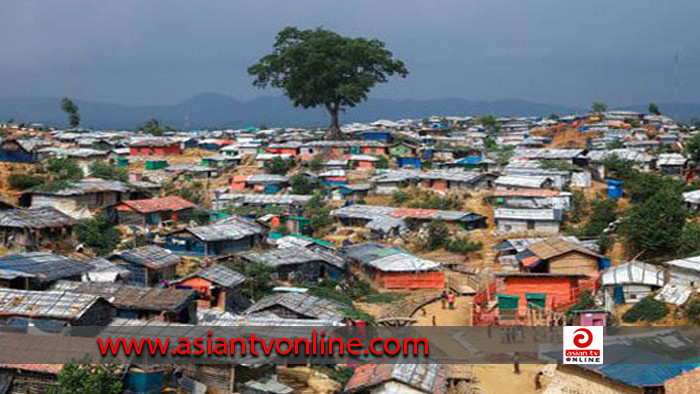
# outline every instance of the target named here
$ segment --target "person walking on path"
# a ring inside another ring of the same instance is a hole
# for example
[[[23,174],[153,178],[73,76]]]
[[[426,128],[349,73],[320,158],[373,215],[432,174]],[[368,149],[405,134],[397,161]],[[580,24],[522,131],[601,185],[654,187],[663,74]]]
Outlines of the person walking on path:
[[[447,301],[449,305],[449,309],[454,311],[455,295],[453,292],[450,292],[448,296],[447,294]]]
[[[536,392],[542,389],[542,376],[544,375],[542,371],[539,371],[535,376],[534,383]]]
[[[520,357],[518,352],[515,352],[513,356],[513,372],[516,374],[520,374],[520,365],[519,367],[520,361]]]
[[[446,310],[446,305],[448,296],[447,292],[444,289],[440,295],[440,298],[443,311],[445,308]]]

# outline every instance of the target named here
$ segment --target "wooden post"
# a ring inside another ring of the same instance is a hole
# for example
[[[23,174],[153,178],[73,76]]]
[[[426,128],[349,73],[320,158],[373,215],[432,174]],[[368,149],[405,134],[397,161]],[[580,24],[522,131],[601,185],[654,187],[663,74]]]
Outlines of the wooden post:
[[[229,393],[234,393],[234,389],[235,371],[235,365],[230,365],[230,371],[229,376],[230,374],[229,381]]]

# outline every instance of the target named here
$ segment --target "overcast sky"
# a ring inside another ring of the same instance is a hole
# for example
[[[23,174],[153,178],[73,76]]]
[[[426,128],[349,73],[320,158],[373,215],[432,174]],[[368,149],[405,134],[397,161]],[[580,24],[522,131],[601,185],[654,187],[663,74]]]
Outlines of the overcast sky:
[[[380,38],[412,71],[406,80],[396,79],[374,91],[375,97],[400,98],[435,98],[458,97],[480,100],[519,98],[549,103],[586,106],[593,100],[602,100],[612,105],[674,100],[674,55],[679,54],[680,100],[700,102],[700,1],[694,0],[377,0],[130,0],[108,1],[82,0],[0,0],[0,97],[31,96],[66,96],[128,104],[171,104],[204,92],[216,92],[244,99],[279,93],[254,89],[245,69],[269,49],[276,32],[287,25],[309,28],[321,26],[349,35]]]

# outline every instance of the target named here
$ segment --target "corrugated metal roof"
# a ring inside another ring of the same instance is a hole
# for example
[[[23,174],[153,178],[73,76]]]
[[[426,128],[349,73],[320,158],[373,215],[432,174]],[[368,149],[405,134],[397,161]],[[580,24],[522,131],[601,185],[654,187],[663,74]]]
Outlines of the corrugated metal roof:
[[[0,227],[29,228],[38,229],[54,227],[73,226],[77,223],[73,218],[59,211],[52,207],[46,206],[47,207],[30,208],[26,209],[18,208],[4,211],[0,211]]]
[[[391,183],[409,181],[419,181],[421,176],[420,170],[397,170],[395,171],[388,171],[377,175],[370,179],[370,183]]]
[[[249,315],[264,311],[269,308],[276,306],[281,306],[298,314],[312,318],[317,319],[336,321],[342,321],[344,317],[342,310],[348,306],[333,300],[300,293],[281,293],[268,296],[253,304],[244,314]]]
[[[281,205],[301,205],[305,204],[313,198],[313,196],[307,195],[283,194],[274,194],[270,195],[264,194],[227,193],[226,193],[225,193],[218,196],[218,200],[225,201],[230,203],[248,205],[266,205],[270,204]]]
[[[464,211],[456,211],[414,208],[398,208],[386,206],[382,206],[354,204],[349,206],[340,208],[332,211],[331,214],[336,217],[343,218],[354,218],[370,220],[383,216],[388,216],[396,218],[410,218],[431,220],[433,219],[450,221],[465,220],[480,220],[484,216]]]
[[[196,277],[204,279],[226,288],[232,288],[241,285],[247,280],[243,275],[222,265],[217,264],[201,269],[194,273],[186,276],[175,281],[172,283],[180,283],[185,280]]]
[[[255,174],[249,176],[245,181],[248,183],[286,183],[290,180],[287,176],[271,174]]]
[[[43,282],[49,282],[57,279],[78,276],[90,270],[90,265],[60,255],[44,252],[28,252],[30,253],[11,254],[0,257],[0,269],[4,269],[13,271],[17,271],[34,275],[37,279]]]
[[[514,157],[520,157],[534,159],[560,159],[569,160],[574,158],[578,156],[585,151],[582,149],[517,149],[514,154]]]
[[[120,309],[129,309],[155,311],[173,311],[178,312],[184,309],[189,303],[197,297],[197,292],[193,290],[169,289],[131,286],[127,285],[103,282],[93,282],[89,283],[83,282],[64,281],[62,280],[57,282],[52,286],[52,290],[64,291],[68,294],[99,296],[105,299]]]
[[[337,169],[333,170],[330,170],[324,171],[318,174],[319,177],[345,177],[346,175],[347,174],[345,170],[341,169]]]
[[[380,206],[357,204],[351,205],[334,210],[331,213],[332,216],[343,218],[357,218],[371,220],[379,216],[389,216],[397,208],[385,206]]]
[[[7,316],[17,316],[69,320],[73,320],[78,318],[91,306],[100,298],[96,295],[84,294],[80,294],[62,291],[31,291],[0,288],[0,314]]]
[[[446,180],[450,181],[468,183],[474,183],[478,182],[488,174],[477,172],[472,172],[460,170],[431,170],[424,173],[419,174],[421,179],[441,180]]]
[[[663,153],[658,155],[657,165],[662,166],[683,166],[689,160],[682,155],[678,153]]]
[[[246,226],[234,223],[230,224],[221,224],[218,223],[210,225],[193,227],[188,227],[185,229],[198,238],[204,241],[212,241],[237,240],[260,233],[260,231],[255,231]]]
[[[345,392],[351,393],[358,392],[369,392],[375,387],[388,382],[397,382],[424,393],[429,394],[443,394],[447,392],[447,377],[443,366],[436,364],[372,364],[368,365],[362,365],[356,368],[353,375],[347,383],[345,387]]]
[[[306,247],[296,246],[289,246],[281,248],[275,249],[261,253],[249,253],[245,255],[252,260],[263,262],[268,265],[275,267],[308,263],[318,261],[322,261],[342,269],[346,266],[346,262],[344,258],[332,251],[319,249],[313,250]]]
[[[181,258],[171,251],[155,245],[148,245],[118,252],[111,255],[114,257],[118,257],[131,263],[145,266],[152,269],[159,269],[172,266],[181,262]]]
[[[386,233],[398,228],[399,233],[404,233],[410,231],[403,219],[391,217],[392,216],[379,216],[374,218],[374,219],[367,223],[365,227],[371,230]]]
[[[305,146],[314,147],[352,147],[356,146],[361,147],[383,147],[387,145],[378,141],[366,140],[351,140],[337,141],[317,140],[315,141],[311,141],[305,144]]]
[[[30,192],[37,194],[54,195],[63,196],[80,195],[89,193],[104,192],[114,192],[125,193],[130,190],[126,185],[119,181],[105,180],[97,178],[86,178],[84,179],[70,183],[70,185],[63,189],[54,191],[46,191],[34,188]]]
[[[514,249],[517,253],[526,250],[529,245],[545,240],[546,238],[540,237],[538,238],[525,238],[507,239],[494,246],[494,250],[500,250],[504,251]],[[597,240],[588,240],[582,241],[573,236],[560,236],[561,239],[572,243],[581,245],[589,249],[594,250],[598,249]]]
[[[130,146],[135,147],[164,147],[169,146],[180,143],[178,142],[166,137],[160,137],[156,138],[152,137],[146,138],[140,137],[136,137],[130,142]]]
[[[619,149],[605,150],[593,150],[588,152],[585,156],[590,161],[596,163],[602,162],[609,157],[616,156],[620,158],[620,159],[633,161],[639,163],[648,163],[653,161],[654,157],[646,153],[642,150],[639,150],[624,148]]]
[[[513,190],[494,190],[492,194],[495,197],[551,197],[566,196],[570,196],[573,194],[570,192],[563,192],[558,190],[544,189],[517,189]]]

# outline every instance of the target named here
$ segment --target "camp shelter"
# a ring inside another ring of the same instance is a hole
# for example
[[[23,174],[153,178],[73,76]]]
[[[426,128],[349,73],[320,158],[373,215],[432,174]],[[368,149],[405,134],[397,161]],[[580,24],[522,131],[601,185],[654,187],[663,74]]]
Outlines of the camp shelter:
[[[0,257],[0,287],[5,287],[28,290],[43,289],[47,287],[56,280],[63,279],[80,280],[81,275],[91,270],[91,266],[82,262],[57,254],[45,252],[26,252],[28,253],[8,254]]]
[[[525,209],[503,208],[496,208],[494,211],[494,219],[497,230],[504,233],[526,233],[526,232],[538,234],[555,234],[559,233],[561,223],[563,219],[563,214],[562,210],[556,209]]]
[[[60,326],[64,325],[77,326],[91,326],[106,325],[115,315],[115,309],[105,298],[92,294],[81,294],[63,291],[32,291],[12,289],[0,289],[0,324],[16,326],[40,325]]]
[[[216,309],[224,311],[231,311],[238,310],[237,305],[242,303],[241,286],[245,283],[246,279],[244,276],[222,265],[214,265],[204,268],[202,268],[191,274],[171,282],[169,286],[181,289],[191,289],[195,290],[200,294],[200,298],[197,303],[199,309]]]
[[[0,239],[5,247],[12,247],[21,246],[30,251],[36,250],[42,247],[50,248],[57,242],[71,240],[72,231],[77,222],[71,217],[51,207],[43,207],[23,209],[19,208],[0,211]]]
[[[210,225],[190,227],[170,233],[166,237],[165,247],[179,254],[194,256],[216,256],[248,251],[256,245],[262,243],[267,234],[267,229],[262,225],[251,219],[236,215],[232,215]]]
[[[345,386],[345,393],[378,394],[393,394],[397,393],[424,394],[447,394],[447,375],[443,365],[435,364],[370,364],[360,366],[355,369],[353,375]]]
[[[517,297],[517,308],[522,311],[530,309],[544,308],[550,310],[562,308],[562,305],[567,305],[577,302],[584,290],[581,282],[589,276],[578,274],[558,274],[536,273],[510,273],[502,272],[495,274],[497,281],[495,292],[500,296],[506,295],[511,297],[508,305],[512,306],[516,304],[513,297]]]
[[[0,161],[18,163],[35,163],[37,159],[38,144],[34,141],[30,140],[8,138],[0,142]]]
[[[353,271],[367,277],[375,287],[383,289],[405,290],[414,289],[444,289],[445,283],[445,274],[440,264],[432,261],[421,258],[401,249],[373,243],[367,243],[345,247],[343,251],[352,261],[351,267]]]
[[[153,199],[131,200],[127,200],[123,201],[115,207],[118,217],[118,223],[126,225],[152,226],[164,223],[182,222],[186,222],[192,219],[194,210],[196,205],[178,196],[168,196]]]
[[[108,300],[117,310],[116,315],[120,317],[134,319],[155,320],[163,322],[196,323],[197,317],[197,303],[198,293],[193,290],[142,287],[111,283],[92,283],[65,281],[59,281],[52,286],[52,291],[60,291],[69,294],[98,296]]]
[[[316,283],[320,280],[327,279],[338,281],[342,279],[346,271],[346,261],[344,257],[331,250],[320,247],[313,248],[301,246],[289,246],[258,253],[248,253],[243,256],[244,260],[260,262],[274,268],[279,279],[286,281],[288,280],[297,283]]]
[[[22,200],[29,199],[31,208],[50,206],[76,219],[88,218],[93,216],[93,212],[118,203],[128,196],[130,188],[122,182],[95,178],[85,178],[78,181],[68,182],[57,187],[42,185],[35,187],[24,193]]]
[[[576,243],[566,241],[559,237],[552,237],[545,240],[529,245],[526,252],[522,253],[516,257],[519,261],[523,270],[531,272],[538,272],[560,274],[593,274],[598,271],[601,264],[600,261],[605,257]]]
[[[344,311],[348,306],[337,301],[301,293],[288,292],[275,294],[263,298],[252,305],[245,311],[245,315],[265,314],[263,313],[273,314],[281,318],[304,319],[314,319],[326,321],[340,321],[344,320]]]
[[[175,277],[176,267],[183,259],[171,251],[155,245],[147,245],[133,249],[118,251],[110,256],[109,260],[128,269],[132,272],[127,279],[130,285],[145,287],[156,285],[162,281],[172,280]]]
[[[645,298],[653,292],[664,286],[665,282],[665,275],[663,266],[654,265],[638,261],[632,261],[608,268],[602,275],[601,280],[606,308],[611,311],[614,305],[629,303],[635,303]]]
[[[676,360],[656,354],[642,348],[618,344],[606,345],[604,356],[606,364],[595,365],[591,364],[568,364],[558,365],[552,384],[559,388],[564,392],[579,392],[583,389],[587,391],[599,393],[663,393],[665,382],[680,375],[685,371],[693,370],[693,365],[679,364]]]
[[[139,139],[134,141],[129,145],[130,155],[133,156],[155,156],[178,155],[182,154],[182,148],[180,142],[167,138],[148,138],[144,139]]]

